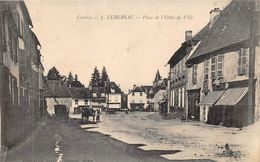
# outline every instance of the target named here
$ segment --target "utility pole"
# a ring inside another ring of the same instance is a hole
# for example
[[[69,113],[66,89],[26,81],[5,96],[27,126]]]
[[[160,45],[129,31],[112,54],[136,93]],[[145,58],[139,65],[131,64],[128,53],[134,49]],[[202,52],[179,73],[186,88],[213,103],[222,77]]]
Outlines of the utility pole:
[[[255,74],[255,52],[256,38],[256,34],[257,30],[256,25],[256,3],[257,0],[251,0],[250,2],[249,0],[250,6],[250,11],[251,15],[250,24],[250,31],[249,50],[249,70],[248,75],[249,73],[248,84],[248,112],[247,116],[248,120],[248,124],[250,124],[254,122],[255,114],[255,82],[254,78]]]

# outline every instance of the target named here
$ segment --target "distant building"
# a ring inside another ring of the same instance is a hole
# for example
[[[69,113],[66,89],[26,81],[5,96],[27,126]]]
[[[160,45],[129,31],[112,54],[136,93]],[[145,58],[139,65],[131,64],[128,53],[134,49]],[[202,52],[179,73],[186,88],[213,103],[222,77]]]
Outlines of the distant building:
[[[114,82],[108,81],[110,82],[105,82],[106,92],[107,96],[106,101],[108,110],[120,110],[122,106],[122,92],[119,86]]]
[[[72,87],[67,89],[69,90],[69,91],[72,97],[70,111],[70,113],[75,113],[73,114],[80,113],[81,113],[81,110],[77,107],[80,106],[84,106],[91,107],[91,92],[88,88],[80,87]]]
[[[167,79],[163,79],[163,81],[162,81],[156,85],[153,89],[154,93],[154,111],[159,112],[160,112],[160,105],[163,100],[166,99],[167,94],[166,93],[167,84],[168,80]]]
[[[129,90],[128,99],[128,107],[129,109],[134,111],[135,110],[142,110],[146,109],[147,105],[147,94],[146,94],[144,89],[140,86],[133,85],[133,89],[131,90]]]
[[[186,89],[187,75],[187,70],[185,64],[186,61],[188,56],[187,50],[191,49],[192,47],[187,43],[192,37],[192,31],[186,31],[185,34],[185,41],[181,46],[172,56],[168,62],[169,66],[170,64],[169,83],[168,98],[169,105],[168,110],[170,112],[174,111],[178,111],[184,115],[186,116],[188,110],[187,109],[187,103],[188,105]]]
[[[66,107],[68,110],[71,109],[72,105],[72,96],[70,92],[66,86],[64,84],[62,85],[60,80],[47,80],[47,87],[44,93],[45,102],[46,100],[47,111],[50,115],[54,115],[55,114],[54,107],[56,105],[66,105]]]
[[[107,106],[106,99],[107,97],[106,92],[106,88],[104,87],[90,87],[90,89],[92,93],[91,106],[94,108],[98,108],[105,109]]]

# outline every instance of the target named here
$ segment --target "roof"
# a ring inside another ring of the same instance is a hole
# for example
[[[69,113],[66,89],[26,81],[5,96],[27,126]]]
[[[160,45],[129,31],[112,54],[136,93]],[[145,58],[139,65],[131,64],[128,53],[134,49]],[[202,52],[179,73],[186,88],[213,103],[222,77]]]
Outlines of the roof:
[[[29,25],[31,25],[33,28],[33,26],[29,13],[27,8],[24,2],[25,1],[19,1],[19,3],[20,3],[22,8],[24,11],[24,13],[27,18]]]
[[[53,93],[54,97],[61,98],[68,98],[72,97],[68,89],[65,85],[60,85],[62,86],[56,86],[53,91],[52,89],[50,93],[50,89],[46,89],[44,92],[44,97],[53,97],[52,95]]]
[[[106,90],[105,87],[93,87],[91,88],[93,92],[98,93],[105,93]]]
[[[137,86],[130,91],[132,92],[144,92],[144,88],[143,90],[140,86]]]
[[[198,42],[206,37],[209,31],[209,23],[195,35],[191,39],[187,41],[182,43],[178,50],[174,53],[168,62],[168,64],[176,65],[182,58],[192,50],[192,45],[196,45]]]
[[[149,90],[154,86],[147,85],[142,85],[141,87],[145,92],[145,90]]]
[[[32,36],[36,42],[37,44],[37,45],[41,46],[41,45],[38,38],[37,37],[35,33],[31,30],[28,30],[31,32]]]
[[[210,29],[207,35],[201,42],[190,58],[186,61],[189,64],[193,63],[208,55],[213,55],[217,53],[224,52],[228,50],[234,50],[234,48],[238,48],[237,46],[242,44],[250,38],[250,20],[251,14],[249,9],[249,2],[245,1],[233,1],[220,13],[220,15],[216,21]]]
[[[91,98],[91,92],[88,88],[74,87],[70,87],[72,88],[68,88],[68,89],[70,92],[72,96],[72,98],[82,99],[87,98]]]
[[[113,93],[121,93],[122,92],[118,85],[114,82],[113,81],[111,82],[106,82],[106,90],[108,93],[112,93],[112,88],[114,91]]]

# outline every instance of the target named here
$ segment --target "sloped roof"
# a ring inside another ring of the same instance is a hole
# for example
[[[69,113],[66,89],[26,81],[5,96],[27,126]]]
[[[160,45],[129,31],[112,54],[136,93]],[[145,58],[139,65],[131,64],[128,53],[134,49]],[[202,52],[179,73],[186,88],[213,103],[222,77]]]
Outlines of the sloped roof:
[[[136,86],[135,88],[130,91],[132,92],[144,92],[144,91],[140,86]]]
[[[231,48],[236,48],[235,46],[240,44],[246,41],[250,38],[250,20],[251,16],[249,8],[249,2],[245,1],[233,1],[221,12],[219,17],[210,29],[207,38],[203,39],[193,54],[187,61],[188,64],[195,62],[209,54],[215,54],[221,51],[229,50]]]
[[[120,88],[119,87],[115,82],[111,81],[112,82],[106,82],[106,88],[108,93],[111,93],[111,89],[114,89],[115,90],[114,93],[121,93],[122,92]]]
[[[191,39],[187,41],[182,43],[178,50],[174,53],[168,62],[168,64],[170,64],[174,65],[178,63],[184,56],[192,50],[192,45],[196,45],[198,42],[206,37],[209,31],[209,23],[195,35]]]
[[[87,98],[91,98],[91,92],[88,88],[74,87],[70,87],[72,88],[68,88],[72,96],[72,98],[82,99]]]
[[[29,30],[32,35],[32,36],[36,42],[37,45],[41,46],[40,42],[38,38],[35,33],[31,30]]]
[[[51,90],[47,88],[44,92],[44,97],[53,97],[52,95],[53,93],[54,97],[61,98],[68,98],[72,97],[68,89],[65,85],[60,85],[62,86],[58,86],[53,89],[55,90]],[[53,92],[50,92],[51,91]]]

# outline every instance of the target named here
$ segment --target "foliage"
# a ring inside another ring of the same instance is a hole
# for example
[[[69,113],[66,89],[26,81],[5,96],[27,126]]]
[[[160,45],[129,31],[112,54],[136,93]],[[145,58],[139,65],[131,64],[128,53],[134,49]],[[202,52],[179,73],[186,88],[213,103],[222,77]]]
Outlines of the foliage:
[[[94,72],[92,74],[90,84],[92,87],[99,87],[100,85],[100,74],[97,68],[98,67],[95,67]]]
[[[109,78],[105,67],[103,66],[101,77],[100,84],[101,87],[104,87],[105,86],[105,82],[110,80],[109,79]]]
[[[61,76],[59,72],[56,68],[57,67],[53,67],[48,71],[47,78],[49,80],[63,80],[64,76]]]

